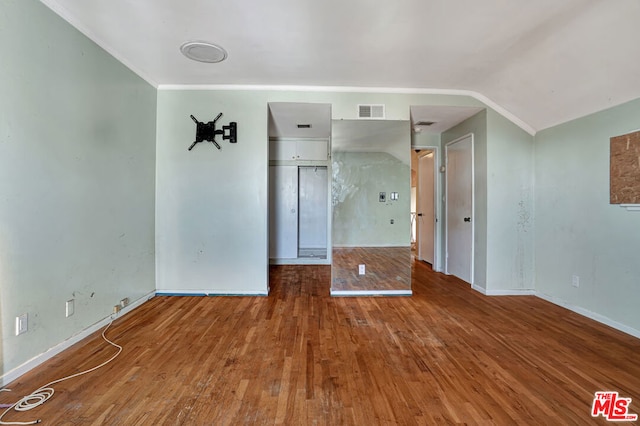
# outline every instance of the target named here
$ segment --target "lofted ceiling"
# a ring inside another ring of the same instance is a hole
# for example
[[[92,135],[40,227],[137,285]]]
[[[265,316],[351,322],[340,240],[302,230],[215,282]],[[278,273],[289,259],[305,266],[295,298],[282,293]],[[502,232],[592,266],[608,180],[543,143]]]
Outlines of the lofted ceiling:
[[[331,147],[332,151],[351,152],[381,152],[389,154],[406,164],[410,164],[410,152],[407,148],[410,141],[410,130],[408,121],[394,120],[333,120],[332,127]]]
[[[394,0],[244,0],[40,0],[153,85],[229,85],[354,87],[412,89],[423,91],[468,91],[499,106],[533,132],[640,97],[640,56],[637,51],[640,38],[640,0]],[[180,45],[189,40],[202,40],[218,44],[228,51],[228,59],[216,65],[189,61],[179,51]]]

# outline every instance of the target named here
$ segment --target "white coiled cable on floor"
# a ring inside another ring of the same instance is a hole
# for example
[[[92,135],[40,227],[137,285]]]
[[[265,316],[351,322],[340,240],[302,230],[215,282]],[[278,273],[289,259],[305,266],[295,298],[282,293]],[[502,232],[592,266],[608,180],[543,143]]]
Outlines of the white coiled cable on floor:
[[[44,385],[7,408],[0,416],[0,425],[29,425],[41,423],[41,419],[25,422],[7,422],[2,420],[7,413],[12,409],[19,411],[27,411],[41,405],[52,397],[55,392],[53,385],[94,371],[106,365],[115,359],[122,352],[123,348],[115,343],[106,338],[105,334],[113,322],[112,320],[105,328],[102,333],[102,338],[108,343],[118,349],[116,353],[106,361],[94,367],[84,371],[52,381]],[[1,391],[11,391],[8,389],[2,389]]]

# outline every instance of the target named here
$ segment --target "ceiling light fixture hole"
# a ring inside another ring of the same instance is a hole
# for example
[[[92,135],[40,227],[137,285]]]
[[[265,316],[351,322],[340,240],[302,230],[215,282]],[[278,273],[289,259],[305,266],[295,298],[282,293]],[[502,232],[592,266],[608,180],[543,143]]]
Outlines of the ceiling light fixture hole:
[[[200,41],[190,41],[181,45],[180,50],[184,56],[195,61],[207,63],[217,63],[226,59],[228,53],[221,47],[212,43]]]

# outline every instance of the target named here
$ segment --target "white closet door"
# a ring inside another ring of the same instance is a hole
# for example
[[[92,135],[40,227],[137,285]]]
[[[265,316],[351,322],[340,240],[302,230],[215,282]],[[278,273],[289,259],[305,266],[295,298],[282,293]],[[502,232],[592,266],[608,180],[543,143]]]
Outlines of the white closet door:
[[[298,166],[269,166],[269,190],[270,198],[269,209],[270,213],[269,220],[270,224],[269,248],[270,258],[276,259],[297,258],[298,254]]]
[[[299,245],[300,249],[326,249],[327,244],[328,192],[327,167],[299,167]]]
[[[447,163],[446,174],[446,216],[447,220],[446,235],[447,256],[446,261],[446,272],[456,276],[473,285],[473,238],[474,232],[473,211],[473,137],[470,135],[445,146]]]

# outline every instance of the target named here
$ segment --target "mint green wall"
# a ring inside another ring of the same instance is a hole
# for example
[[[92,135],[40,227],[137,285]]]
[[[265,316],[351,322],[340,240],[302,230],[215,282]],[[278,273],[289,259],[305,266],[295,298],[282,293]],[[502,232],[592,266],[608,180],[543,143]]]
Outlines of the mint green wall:
[[[334,152],[332,154],[333,174],[332,187],[333,233],[333,247],[410,247],[410,165],[387,153],[379,152]],[[409,157],[409,138],[404,141],[400,140],[396,142],[406,146],[406,156]],[[387,202],[379,202],[379,192],[386,192]],[[399,192],[398,201],[390,200],[391,192]]]
[[[332,119],[357,119],[357,105],[363,103],[381,103],[386,105],[386,118],[390,120],[409,120],[410,105],[438,105],[483,106],[480,102],[472,98],[458,96],[369,93],[237,90],[161,90],[158,95],[157,136],[156,250],[157,256],[157,288],[159,292],[265,294],[268,289],[267,151],[269,102],[303,102],[332,104]],[[204,122],[213,118],[220,112],[225,113],[219,123],[238,122],[238,142],[235,146],[223,141],[220,152],[207,142],[199,144],[190,152],[186,150],[195,136],[195,126],[189,117],[191,113]]]
[[[264,97],[251,92],[160,91],[158,97],[157,134],[157,193],[156,226],[157,290],[184,293],[226,293],[267,294],[267,234],[268,228],[267,205],[267,103]],[[196,126],[190,118],[190,114],[205,122],[212,120],[220,111],[224,114],[219,121],[219,127],[233,121],[238,123],[238,144],[233,144],[218,138],[221,150],[216,149],[212,143],[204,142],[187,151],[194,139]]]
[[[487,118],[487,112],[484,110],[443,133],[441,137],[442,147],[442,156],[445,156],[445,145],[470,133],[474,135],[474,214],[474,263],[473,286],[485,290],[487,286],[486,282],[487,236]],[[446,221],[443,210],[441,225],[445,237]],[[445,187],[445,179],[443,175],[442,180],[442,194],[446,194]],[[443,241],[441,258],[445,260],[445,245]],[[445,264],[443,261],[443,269]]]
[[[0,5],[0,205],[0,305],[2,325],[2,347],[0,375],[4,375],[20,365],[108,316],[117,302],[126,296],[133,300],[154,290],[154,228],[156,91],[39,2],[32,0],[5,0]],[[15,316],[29,313],[29,331],[21,336],[14,336]],[[75,297],[75,315],[65,319],[65,301]]]
[[[443,152],[445,144],[470,133],[474,134],[475,221],[474,234],[474,286],[487,294],[510,294],[533,290],[534,281],[533,262],[534,257],[533,236],[533,137],[502,116],[488,108],[442,134]],[[446,227],[445,217],[441,226]]]
[[[412,146],[421,147],[427,146],[434,147],[440,147],[441,139],[441,134],[437,133],[427,133],[429,132],[413,133],[412,131],[412,139],[411,144]]]
[[[633,329],[629,331],[640,337],[640,263],[637,258],[640,251],[640,212],[629,212],[618,206],[609,204],[609,138],[640,129],[640,99],[545,130],[536,134],[535,153],[535,204],[536,208],[535,251],[536,291],[559,303],[568,305]],[[579,288],[572,287],[572,277],[575,273],[581,279]]]
[[[490,135],[487,142],[487,184],[487,294],[498,294],[502,292],[515,293],[521,291],[530,292],[534,287],[534,273],[533,269],[534,251],[534,207],[533,203],[534,169],[533,155],[534,147],[534,137],[524,132],[510,121],[493,111],[487,110],[487,134]]]

